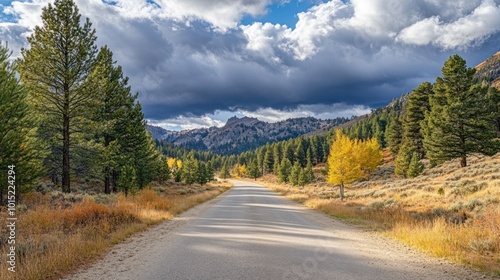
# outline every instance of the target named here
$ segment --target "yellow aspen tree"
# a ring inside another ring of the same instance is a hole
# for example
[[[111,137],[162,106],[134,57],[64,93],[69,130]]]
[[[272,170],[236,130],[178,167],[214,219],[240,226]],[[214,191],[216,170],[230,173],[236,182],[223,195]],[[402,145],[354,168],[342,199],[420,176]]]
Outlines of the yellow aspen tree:
[[[357,155],[360,151],[358,139],[352,140],[347,136],[343,134],[339,129],[336,132],[335,138],[331,146],[328,161],[329,168],[327,180],[330,183],[340,186],[340,195],[342,202],[344,199],[344,187],[357,180],[364,177],[365,173],[362,169],[359,163],[360,155]]]
[[[167,164],[170,170],[174,169],[174,167],[177,168],[176,161],[178,161],[174,158],[168,158],[167,160]]]
[[[360,151],[356,154],[360,155],[358,160],[362,170],[364,171],[367,176],[370,172],[375,170],[377,166],[378,166],[382,163],[383,157],[381,150],[381,146],[376,138],[371,138],[359,143],[359,147]]]

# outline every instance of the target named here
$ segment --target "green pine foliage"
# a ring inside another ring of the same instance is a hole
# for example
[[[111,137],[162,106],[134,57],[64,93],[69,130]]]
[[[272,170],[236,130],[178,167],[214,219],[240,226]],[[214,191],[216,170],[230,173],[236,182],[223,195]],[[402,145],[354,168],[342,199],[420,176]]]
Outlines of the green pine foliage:
[[[422,131],[424,136],[423,142],[427,157],[434,163],[438,163],[455,158],[460,158],[462,167],[467,166],[467,156],[473,153],[482,153],[490,156],[499,151],[496,131],[494,114],[488,104],[488,86],[474,83],[475,68],[467,68],[466,63],[460,56],[454,55],[446,61],[442,70],[442,77],[437,78],[434,87],[434,93],[430,97],[430,106],[431,110],[426,113]]]
[[[394,112],[392,114],[391,120],[388,125],[385,134],[385,140],[387,144],[387,146],[390,150],[393,155],[398,155],[402,140],[402,133],[403,129],[401,121],[399,116]]]
[[[190,153],[187,157],[183,162],[182,172],[185,182],[190,185],[196,182],[197,180],[198,165],[197,162],[198,162],[194,157],[194,153]]]
[[[274,168],[274,150],[269,147],[266,151],[264,158],[264,166],[265,172],[270,173],[272,173]]]
[[[248,174],[250,177],[251,178],[255,180],[260,177],[262,176],[262,175],[261,171],[256,160],[252,160],[248,168]]]
[[[219,174],[219,177],[223,179],[226,179],[230,177],[230,172],[226,162],[224,162],[224,164],[222,166],[221,170]]]
[[[289,176],[289,182],[294,186],[300,185],[299,184],[300,175],[302,170],[300,163],[298,162],[300,161],[296,161],[293,166]]]
[[[135,195],[139,189],[138,190],[137,177],[137,172],[133,165],[129,164],[122,166],[120,172],[120,177],[117,182],[117,186],[119,190],[124,192],[126,196],[127,195],[130,194]]]
[[[399,149],[399,150],[395,163],[395,174],[401,177],[406,177],[409,167],[411,160],[412,155],[414,152],[409,146],[405,145]]]
[[[58,157],[53,160],[60,161],[63,191],[70,192],[71,154],[78,145],[77,141],[83,138],[79,135],[80,131],[89,129],[87,118],[89,109],[94,105],[95,97],[95,92],[90,89],[89,76],[94,67],[95,58],[97,52],[95,31],[88,19],[82,21],[77,7],[72,0],[57,0],[42,9],[43,26],[36,26],[32,34],[28,39],[31,48],[21,50],[22,57],[19,61],[20,76],[23,83],[27,85],[30,91],[30,100],[34,108],[42,120],[41,136],[50,135],[50,144],[53,150],[61,151],[53,155]]]
[[[429,99],[433,92],[433,86],[428,81],[421,84],[408,95],[408,100],[405,112],[403,126],[403,145],[407,145],[412,150],[416,152],[421,160],[425,155],[423,144],[423,136],[421,132],[421,122],[425,119],[425,115],[430,109]]]
[[[39,124],[28,102],[28,92],[26,88],[20,84],[16,77],[17,72],[13,64],[8,61],[10,53],[0,42],[0,120],[0,166],[2,174],[0,184],[0,204],[7,192],[7,180],[6,176],[7,172],[6,167],[11,165],[15,165],[16,180],[19,192],[25,192],[30,190],[38,178],[42,176],[44,172],[43,167],[44,148],[41,142],[37,138],[37,128]]]
[[[289,181],[289,177],[291,173],[292,168],[292,164],[290,160],[286,157],[285,156],[282,160],[281,164],[280,164],[278,176],[279,182],[283,183],[287,183]]]
[[[413,152],[408,168],[407,173],[407,177],[412,178],[416,177],[417,176],[422,172],[424,168],[424,164],[420,161],[420,156],[417,152]]]

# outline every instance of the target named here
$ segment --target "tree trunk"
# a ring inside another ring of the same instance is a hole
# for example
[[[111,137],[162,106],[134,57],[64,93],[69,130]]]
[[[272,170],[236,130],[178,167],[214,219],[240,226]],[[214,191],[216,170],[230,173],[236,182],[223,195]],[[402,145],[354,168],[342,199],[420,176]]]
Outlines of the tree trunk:
[[[104,186],[104,190],[105,194],[110,194],[111,192],[111,176],[110,178],[108,167],[106,167],[105,170]]]
[[[105,178],[104,179],[104,190],[105,194],[110,194],[111,192],[111,185],[110,170],[109,166],[105,166],[104,171]],[[104,137],[104,147],[107,149],[110,143],[110,139],[109,135],[106,134]]]
[[[118,173],[115,171],[113,171],[112,174],[112,182],[113,180],[112,185],[113,185],[112,190],[115,193],[119,192],[118,191],[116,186],[116,182],[118,178]]]
[[[62,151],[63,155],[62,178],[62,188],[63,192],[69,193],[71,192],[70,185],[70,129],[70,119],[68,115],[63,115],[63,147]]]
[[[462,156],[461,158],[461,162],[459,163],[461,163],[461,167],[466,167],[467,165],[467,160],[466,156]]]
[[[344,186],[343,181],[340,185],[340,193],[341,201],[344,201]]]

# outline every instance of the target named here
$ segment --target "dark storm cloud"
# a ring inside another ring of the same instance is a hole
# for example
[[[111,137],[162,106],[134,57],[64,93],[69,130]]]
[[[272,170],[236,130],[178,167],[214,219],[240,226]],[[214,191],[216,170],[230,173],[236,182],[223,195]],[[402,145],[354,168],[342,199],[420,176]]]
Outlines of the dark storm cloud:
[[[294,29],[283,26],[257,22],[244,26],[238,24],[244,14],[261,15],[271,0],[237,1],[214,0],[220,7],[201,0],[182,1],[174,0],[164,2],[161,8],[136,1],[117,0],[114,6],[105,5],[101,0],[77,0],[83,15],[90,18],[97,30],[99,45],[108,44],[127,76],[134,91],[138,91],[146,118],[156,121],[179,118],[170,124],[180,125],[185,120],[178,116],[190,117],[188,121],[195,122],[194,118],[219,111],[233,111],[258,112],[272,119],[281,111],[287,116],[309,112],[324,105],[343,104],[335,108],[370,108],[384,105],[425,81],[433,82],[446,59],[454,53],[460,53],[472,67],[498,51],[500,24],[500,0],[466,0],[448,1],[426,0],[421,1],[375,0],[325,1],[296,16],[298,21]],[[10,9],[19,19],[18,24],[0,24],[0,36],[13,39],[16,47],[26,44],[24,39],[16,39],[15,35],[25,32],[34,26],[35,10],[42,6],[41,1],[39,6],[18,4]],[[214,123],[203,118],[200,123]]]

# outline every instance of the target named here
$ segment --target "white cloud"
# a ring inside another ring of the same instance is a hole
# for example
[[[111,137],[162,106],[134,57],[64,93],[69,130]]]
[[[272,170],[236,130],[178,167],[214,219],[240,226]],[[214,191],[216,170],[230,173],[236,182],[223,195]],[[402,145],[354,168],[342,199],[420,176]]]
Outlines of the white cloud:
[[[240,113],[249,117],[253,117],[266,122],[277,122],[291,118],[312,117],[320,119],[333,119],[339,117],[344,117],[348,118],[354,116],[360,116],[371,112],[371,108],[361,105],[347,105],[342,103],[330,104],[332,105],[322,104],[300,105],[297,108],[288,110],[280,110],[272,108],[262,108],[255,111],[239,110]]]
[[[492,0],[485,0],[482,4],[477,7],[469,14],[450,22],[446,22],[442,21],[440,16],[438,15],[423,19],[404,29],[400,33],[397,38],[398,41],[409,44],[422,45],[432,44],[445,49],[465,48],[476,42],[480,41],[500,30],[500,5],[498,5]]]
[[[224,31],[231,28],[236,28],[241,18],[246,15],[257,16],[266,13],[266,7],[273,1],[269,0],[255,0],[251,1],[245,0],[234,0],[230,1],[224,0],[213,0],[209,1],[203,0],[157,0],[154,5],[144,0],[116,0],[116,7],[122,15],[129,18],[148,19],[173,19],[184,22],[202,20],[209,23],[219,30]]]
[[[301,105],[294,109],[288,110],[281,110],[270,108],[263,108],[253,111],[239,109],[233,112],[229,111],[222,111],[218,110],[213,114],[208,114],[200,117],[190,116],[180,116],[175,118],[158,121],[154,120],[148,120],[149,124],[162,127],[169,130],[183,130],[201,128],[206,128],[214,126],[219,127],[224,126],[228,118],[235,115],[239,117],[245,116],[255,118],[265,122],[273,123],[292,118],[312,117],[320,119],[333,119],[339,117],[344,117],[349,118],[353,116],[358,116],[370,113],[371,108],[361,105],[348,105],[341,103],[329,105],[322,104]]]
[[[292,31],[284,25],[267,23],[256,22],[251,25],[241,27],[245,36],[248,40],[247,49],[257,52],[264,57],[268,58],[273,61],[278,63],[282,61],[276,53],[276,49],[278,49],[278,44],[284,40],[289,34]]]
[[[148,124],[161,127],[168,130],[176,130],[174,131],[188,130],[200,128],[206,128],[214,126],[218,127],[222,127],[225,123],[221,121],[216,120],[206,115],[201,117],[191,117],[179,116],[175,118],[158,121],[159,120],[148,120]]]

